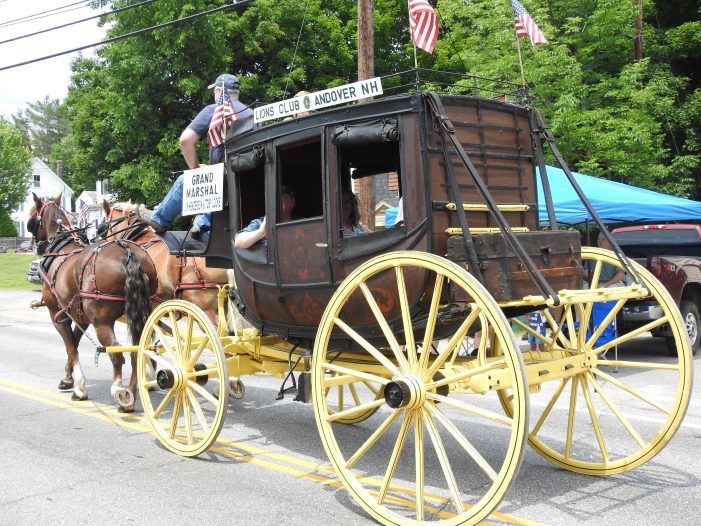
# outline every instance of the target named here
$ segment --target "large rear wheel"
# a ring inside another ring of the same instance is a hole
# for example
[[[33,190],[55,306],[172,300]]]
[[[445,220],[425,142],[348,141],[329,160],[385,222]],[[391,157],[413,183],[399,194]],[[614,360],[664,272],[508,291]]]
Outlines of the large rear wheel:
[[[140,395],[145,415],[151,424],[160,442],[171,451],[183,456],[195,456],[206,450],[217,438],[222,428],[228,395],[229,385],[226,360],[219,338],[209,319],[199,307],[183,300],[170,300],[157,306],[148,319],[140,340],[137,363]],[[150,378],[150,367],[154,362],[156,366],[155,380]]]
[[[691,369],[692,359],[686,327],[673,300],[662,284],[643,267],[633,263],[650,295],[644,302],[655,301],[660,307],[661,317],[626,333],[614,325],[624,312],[634,312],[638,298],[633,292],[629,297],[607,300],[606,295],[583,303],[565,303],[562,312],[542,311],[549,321],[551,331],[544,355],[554,359],[579,355],[589,366],[575,375],[543,384],[540,392],[531,395],[531,417],[529,443],[542,456],[560,467],[589,475],[608,475],[628,471],[651,459],[669,442],[681,423],[690,399],[692,380]],[[604,266],[623,267],[612,251],[583,246],[582,258],[586,268],[590,268],[590,289],[598,288]],[[662,349],[655,353],[640,338],[664,324],[668,324],[672,333],[674,355],[670,356]],[[538,374],[548,370],[548,362],[544,360]],[[504,397],[505,407],[509,415],[509,399]],[[615,289],[603,289],[615,293]]]
[[[490,294],[464,269],[438,256],[417,252],[396,252],[374,258],[359,267],[341,284],[325,310],[315,342],[312,369],[315,416],[324,447],[347,491],[374,517],[385,524],[476,524],[497,507],[518,472],[525,444],[527,419],[527,389],[522,362],[510,326]],[[382,392],[340,410],[338,400],[328,395],[339,385],[367,385],[382,385]],[[503,417],[495,391],[503,387],[511,387],[512,416]],[[468,336],[481,331],[491,338],[482,338],[476,355],[466,357],[462,350]],[[371,312],[375,322],[359,327],[347,323],[351,310]],[[340,332],[361,353],[343,355],[333,343]],[[504,350],[500,358],[488,359],[487,344],[495,341]],[[361,415],[365,420],[351,427],[343,425]]]

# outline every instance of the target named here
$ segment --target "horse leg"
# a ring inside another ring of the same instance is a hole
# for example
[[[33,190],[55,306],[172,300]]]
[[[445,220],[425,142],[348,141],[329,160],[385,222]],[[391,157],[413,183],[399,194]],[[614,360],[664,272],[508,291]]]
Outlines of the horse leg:
[[[75,340],[71,322],[66,317],[65,321],[54,321],[53,324],[63,340],[67,356],[67,361],[64,370],[64,375],[59,384],[59,390],[75,390],[72,399],[77,400],[85,400],[88,398],[85,386],[85,379],[80,366],[77,347]],[[51,312],[53,320],[56,313]]]
[[[120,411],[127,412],[133,412],[134,410],[135,398],[137,386],[137,352],[131,352],[130,355],[131,369],[131,373],[129,382],[128,386],[128,390],[132,395],[131,400],[131,404],[124,407],[120,407]]]
[[[122,369],[125,362],[123,353],[108,353],[113,366],[113,380],[111,388],[111,394],[119,406],[119,411],[123,413],[123,408],[131,406],[131,411],[126,412],[133,412],[133,393],[124,388],[122,384]],[[95,325],[96,334],[99,341],[104,347],[120,346],[116,338],[113,327],[108,323],[100,323]]]

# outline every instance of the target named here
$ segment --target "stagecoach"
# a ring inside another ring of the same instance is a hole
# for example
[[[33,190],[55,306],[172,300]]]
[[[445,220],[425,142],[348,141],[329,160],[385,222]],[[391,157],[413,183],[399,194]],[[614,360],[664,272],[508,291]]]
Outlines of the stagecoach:
[[[213,325],[200,309],[182,299],[163,302],[152,311],[137,347],[139,390],[144,412],[161,444],[181,456],[195,456],[209,449],[221,431],[229,399],[244,396],[246,376],[261,373],[297,380],[296,401],[312,404],[320,436],[332,467],[351,496],[382,524],[476,524],[496,508],[517,474],[527,444],[556,466],[583,474],[610,475],[633,469],[653,457],[672,437],[682,421],[691,393],[691,354],[684,325],[673,299],[653,276],[621,253],[581,245],[579,231],[559,230],[546,178],[541,178],[551,222],[546,230],[538,224],[537,181],[545,173],[544,146],[565,167],[542,116],[517,94],[446,94],[420,90],[317,110],[310,115],[261,126],[239,121],[229,131],[226,147],[224,208],[214,213],[211,235],[195,242],[184,232],[170,232],[164,237],[173,253],[205,256],[209,265],[234,270],[235,286],[221,288],[219,326]],[[346,238],[341,225],[341,193],[364,183],[378,217],[363,217],[371,232]],[[623,307],[652,299],[660,305],[664,316],[630,333],[601,337]],[[644,355],[625,343],[665,324],[678,350],[674,357]],[[530,311],[541,311],[549,326],[544,352],[524,350],[520,335],[534,332],[522,319]],[[234,235],[254,218],[267,217],[267,240],[247,249],[233,250]],[[633,284],[616,288],[601,288],[598,276],[607,265],[625,269]],[[296,199],[294,220],[281,222],[281,186],[293,189]],[[383,223],[381,211],[400,197],[403,221]],[[592,312],[605,303],[609,307],[594,326]],[[652,375],[668,389],[652,390],[646,379]],[[614,359],[607,351],[618,346],[629,350]],[[150,364],[156,364],[155,378],[147,374]]]

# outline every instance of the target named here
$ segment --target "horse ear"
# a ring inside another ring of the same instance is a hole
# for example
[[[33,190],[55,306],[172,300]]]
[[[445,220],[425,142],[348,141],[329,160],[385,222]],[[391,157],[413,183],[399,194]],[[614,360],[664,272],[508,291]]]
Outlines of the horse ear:
[[[33,199],[36,205],[40,207],[42,203],[41,199],[39,198],[35,192],[32,192]]]
[[[106,215],[109,216],[111,209],[109,203],[106,199],[103,199],[103,209]]]
[[[59,193],[57,197],[54,199],[54,203],[59,206],[60,206],[61,203],[61,199],[62,193]]]

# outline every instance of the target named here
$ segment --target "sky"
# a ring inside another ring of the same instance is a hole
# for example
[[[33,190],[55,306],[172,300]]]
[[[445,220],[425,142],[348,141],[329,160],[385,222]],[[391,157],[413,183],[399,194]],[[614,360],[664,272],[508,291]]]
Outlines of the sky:
[[[26,108],[27,103],[42,100],[48,95],[50,99],[65,99],[70,79],[70,61],[79,54],[73,53],[27,65],[0,71],[0,115],[8,118],[19,110]],[[38,31],[95,15],[97,12],[87,7],[88,1],[82,2],[75,0],[0,0],[0,41]],[[9,43],[0,44],[0,68],[33,59],[97,42],[104,38],[105,30],[97,26],[99,18]],[[60,11],[43,14],[40,18],[18,23],[6,23],[12,20],[70,5],[75,4]],[[93,56],[93,49],[87,49],[82,52],[84,56]]]

